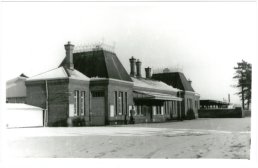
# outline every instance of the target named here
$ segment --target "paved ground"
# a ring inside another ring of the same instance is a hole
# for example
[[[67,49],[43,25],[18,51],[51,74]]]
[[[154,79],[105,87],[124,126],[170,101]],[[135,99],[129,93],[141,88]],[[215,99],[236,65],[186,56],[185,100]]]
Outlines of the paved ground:
[[[243,159],[249,159],[250,151],[250,118],[234,119],[202,119],[179,122],[174,122],[155,124],[141,124],[122,126],[110,127],[94,127],[60,128],[30,128],[8,129],[6,133],[7,141],[7,151],[6,156],[13,157],[60,157],[64,158],[68,157],[73,158],[220,158]]]

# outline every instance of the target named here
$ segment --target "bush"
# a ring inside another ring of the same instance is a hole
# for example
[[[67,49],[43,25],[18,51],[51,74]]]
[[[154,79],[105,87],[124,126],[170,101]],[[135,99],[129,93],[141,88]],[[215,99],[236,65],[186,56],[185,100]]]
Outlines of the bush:
[[[68,118],[67,121],[67,125],[72,127],[73,126],[85,126],[86,124],[85,119],[83,118],[77,117],[73,117],[75,118]]]
[[[58,127],[67,126],[67,123],[65,119],[61,119],[63,120],[59,120],[53,123],[51,126]]]

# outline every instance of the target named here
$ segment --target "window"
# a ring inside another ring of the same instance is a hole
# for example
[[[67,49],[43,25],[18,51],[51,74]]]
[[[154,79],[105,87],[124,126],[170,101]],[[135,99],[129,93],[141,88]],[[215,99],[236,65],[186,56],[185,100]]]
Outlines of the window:
[[[123,98],[124,100],[123,96],[123,92],[119,92],[119,115],[121,115],[125,112],[123,112],[124,103]]]
[[[193,102],[191,98],[190,101],[190,109],[193,109]]]
[[[114,91],[114,103],[115,115],[119,115],[128,114],[128,108],[127,110],[128,102],[127,92],[118,91]]]
[[[164,115],[164,106],[161,106],[161,115]]]
[[[146,116],[148,109],[148,107],[146,106],[142,106],[142,109],[141,114],[144,116]]]
[[[79,92],[80,91],[76,90],[74,92],[74,114],[76,117],[79,113]]]
[[[175,100],[174,102],[175,106],[175,114],[177,114],[178,110],[178,104]]]
[[[157,109],[156,112],[157,115],[161,114],[161,106],[156,106]]]
[[[92,92],[92,97],[104,97],[104,92],[102,91],[92,91],[91,94]]]
[[[152,109],[153,115],[156,115],[156,108],[157,110],[156,106],[152,106]]]
[[[114,98],[115,110],[115,114],[116,116],[118,112],[117,107],[117,91],[114,92]]]
[[[174,100],[173,102],[174,106],[173,107],[174,114],[178,113],[177,112],[176,106],[177,106],[176,102]]]
[[[165,106],[164,110],[164,114],[167,114],[167,101],[164,102],[164,108]]]
[[[193,109],[194,106],[193,101],[192,99],[187,99],[187,109]]]
[[[127,94],[127,92],[125,92],[125,108],[126,112],[125,110],[126,116],[128,113],[128,109],[127,108],[128,104],[128,100],[126,99],[128,99]]]
[[[86,103],[85,97],[86,93],[85,95],[85,91],[81,91],[81,116],[84,116],[85,114],[85,101]]]
[[[137,105],[137,115],[141,115],[142,114],[141,110],[141,106],[139,105]]]
[[[186,106],[188,110],[189,108],[189,99],[187,99],[187,103]]]

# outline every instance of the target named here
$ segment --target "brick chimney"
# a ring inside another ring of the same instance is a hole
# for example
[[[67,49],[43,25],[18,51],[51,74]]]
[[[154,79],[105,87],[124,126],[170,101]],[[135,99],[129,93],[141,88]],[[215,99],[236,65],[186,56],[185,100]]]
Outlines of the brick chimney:
[[[65,46],[64,44],[66,52],[65,65],[67,68],[72,70],[74,69],[73,58],[73,53],[74,45],[71,44],[69,40],[68,42]]]
[[[150,79],[151,77],[151,69],[152,68],[149,67],[145,68],[146,76],[146,78]]]
[[[137,58],[136,65],[136,77],[140,77],[138,78],[142,77],[141,74],[141,66],[142,62],[138,59]]]
[[[133,56],[130,60],[129,58],[131,70],[130,75],[134,77],[136,76],[136,69],[135,71],[136,67],[136,60]]]

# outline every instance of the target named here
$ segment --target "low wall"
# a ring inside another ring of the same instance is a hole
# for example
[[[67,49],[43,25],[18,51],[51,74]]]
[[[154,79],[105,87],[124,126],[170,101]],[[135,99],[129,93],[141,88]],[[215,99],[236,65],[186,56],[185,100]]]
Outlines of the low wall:
[[[199,109],[198,114],[199,114],[199,118],[240,118],[244,117],[244,111],[242,110],[243,109],[238,107],[234,109]]]

